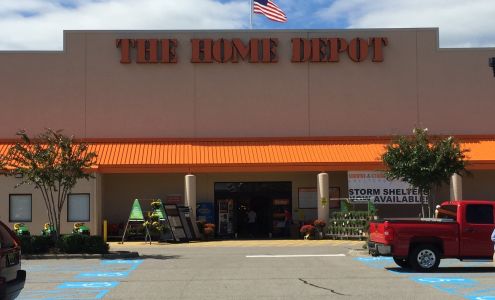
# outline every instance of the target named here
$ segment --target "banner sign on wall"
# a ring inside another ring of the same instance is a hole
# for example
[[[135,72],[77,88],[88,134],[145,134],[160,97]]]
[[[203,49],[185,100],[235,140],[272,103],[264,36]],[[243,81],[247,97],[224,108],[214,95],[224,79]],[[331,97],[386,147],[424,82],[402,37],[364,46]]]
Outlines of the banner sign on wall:
[[[371,200],[376,204],[417,204],[426,203],[427,199],[426,195],[420,195],[419,191],[407,183],[399,180],[388,181],[385,177],[385,173],[381,171],[348,171],[348,180],[349,200],[356,202],[363,202]]]

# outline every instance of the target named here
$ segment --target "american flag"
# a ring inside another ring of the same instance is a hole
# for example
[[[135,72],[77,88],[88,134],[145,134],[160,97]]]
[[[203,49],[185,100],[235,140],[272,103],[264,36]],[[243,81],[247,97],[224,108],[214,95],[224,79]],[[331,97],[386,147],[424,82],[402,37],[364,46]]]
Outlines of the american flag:
[[[273,1],[269,0],[254,0],[253,3],[253,12],[258,14],[262,14],[266,16],[268,19],[279,22],[287,22],[287,18],[285,14]]]

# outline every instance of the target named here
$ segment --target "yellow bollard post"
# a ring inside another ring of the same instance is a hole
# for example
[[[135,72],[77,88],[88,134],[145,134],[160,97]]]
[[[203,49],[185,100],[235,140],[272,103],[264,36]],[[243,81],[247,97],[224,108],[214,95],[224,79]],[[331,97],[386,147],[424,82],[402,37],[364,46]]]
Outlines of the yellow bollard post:
[[[103,223],[103,238],[104,242],[107,242],[107,220],[104,220]]]

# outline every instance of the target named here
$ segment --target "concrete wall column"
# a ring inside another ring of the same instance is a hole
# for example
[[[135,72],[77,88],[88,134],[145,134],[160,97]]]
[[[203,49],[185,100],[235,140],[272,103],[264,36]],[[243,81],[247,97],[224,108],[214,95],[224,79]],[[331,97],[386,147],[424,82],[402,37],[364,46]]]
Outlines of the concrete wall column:
[[[93,187],[94,189],[93,193],[94,221],[94,228],[91,232],[95,235],[103,235],[102,228],[103,217],[102,210],[102,199],[103,194],[102,189],[102,175],[98,173],[95,173],[94,183]]]
[[[317,176],[317,197],[318,219],[325,220],[323,221],[328,222],[329,216],[329,178],[328,173],[319,173]]]
[[[453,174],[451,177],[450,184],[450,200],[454,201],[455,200],[462,200],[462,178],[461,176],[457,174]]]
[[[190,174],[185,176],[185,206],[189,206],[191,209],[192,213],[195,218],[196,214],[196,176]]]

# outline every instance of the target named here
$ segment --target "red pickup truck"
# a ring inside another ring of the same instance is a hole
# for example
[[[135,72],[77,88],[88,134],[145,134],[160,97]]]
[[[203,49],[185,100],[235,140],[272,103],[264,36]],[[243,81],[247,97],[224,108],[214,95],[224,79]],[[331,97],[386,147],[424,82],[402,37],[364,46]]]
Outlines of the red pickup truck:
[[[445,202],[437,209],[436,218],[422,219],[387,219],[370,222],[369,232],[370,240],[368,244],[370,254],[374,256],[392,256],[397,265],[404,268],[411,268],[423,272],[434,271],[439,265],[441,258],[456,258],[462,260],[476,260],[493,261],[494,246],[491,240],[491,235],[495,227],[494,219],[495,211],[495,201],[484,201],[465,200]]]

